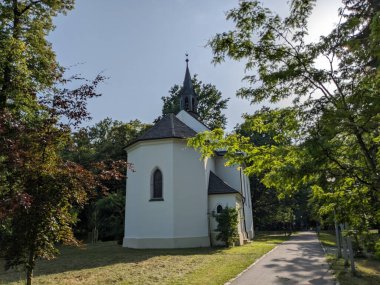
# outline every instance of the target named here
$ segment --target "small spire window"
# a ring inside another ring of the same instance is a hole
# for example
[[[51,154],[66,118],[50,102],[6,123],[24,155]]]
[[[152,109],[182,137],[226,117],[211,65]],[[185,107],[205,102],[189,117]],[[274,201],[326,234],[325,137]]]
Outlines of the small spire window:
[[[185,110],[188,110],[189,108],[189,101],[187,97],[185,99]]]

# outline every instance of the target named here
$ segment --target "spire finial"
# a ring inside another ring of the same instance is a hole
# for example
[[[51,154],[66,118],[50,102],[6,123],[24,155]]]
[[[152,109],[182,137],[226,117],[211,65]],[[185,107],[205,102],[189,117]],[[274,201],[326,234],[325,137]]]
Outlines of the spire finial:
[[[188,65],[189,59],[188,58],[189,54],[187,53],[184,55],[186,56],[186,60],[185,60]]]

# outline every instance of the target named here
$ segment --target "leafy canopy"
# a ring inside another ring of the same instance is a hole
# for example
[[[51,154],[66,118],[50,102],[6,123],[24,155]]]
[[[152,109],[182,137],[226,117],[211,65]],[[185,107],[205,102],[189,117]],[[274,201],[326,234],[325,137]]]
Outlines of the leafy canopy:
[[[77,242],[71,230],[77,219],[76,210],[84,205],[91,191],[101,186],[96,176],[80,165],[62,158],[61,154],[69,142],[71,129],[90,117],[87,107],[87,100],[99,96],[95,88],[106,78],[99,76],[91,81],[75,76],[66,80],[63,75],[64,69],[57,62],[51,45],[47,40],[48,35],[54,28],[52,19],[60,13],[64,14],[73,8],[75,0],[2,0],[0,4],[0,213],[1,249],[4,253],[7,267],[22,265],[25,267],[27,284],[31,284],[35,263],[40,258],[52,258],[57,253],[56,244],[61,242],[74,244]],[[67,89],[68,84],[75,89]],[[80,87],[75,86],[79,79]]]
[[[65,13],[74,8],[74,0],[39,0],[35,1],[19,0],[2,0],[0,4],[0,111],[7,105],[17,109],[24,109],[33,106],[35,102],[36,95],[53,86],[57,79],[62,75],[63,69],[56,60],[55,54],[46,38],[49,33],[54,29],[53,21],[53,17],[61,13]]]
[[[338,219],[363,230],[371,224],[378,224],[380,216],[379,134],[380,110],[379,98],[380,82],[379,56],[380,36],[380,6],[376,1],[344,0],[339,10],[337,23],[330,33],[315,42],[308,41],[308,20],[317,1],[294,0],[290,2],[289,16],[283,18],[263,6],[261,1],[239,1],[238,7],[229,11],[226,18],[234,23],[234,30],[217,35],[208,42],[214,54],[214,63],[220,63],[227,58],[246,61],[246,80],[250,85],[237,91],[237,95],[256,103],[265,101],[276,102],[289,98],[293,99],[293,107],[259,112],[249,119],[249,125],[253,131],[271,133],[274,141],[264,145],[258,145],[238,134],[225,136],[221,130],[200,135],[189,143],[201,149],[204,155],[212,155],[214,148],[227,148],[231,163],[247,163],[246,173],[261,175],[264,186],[277,188],[283,195],[295,192],[302,188],[307,187],[313,190],[312,201],[320,206],[320,215],[331,215],[336,211]],[[245,153],[237,158],[234,154],[240,152]]]

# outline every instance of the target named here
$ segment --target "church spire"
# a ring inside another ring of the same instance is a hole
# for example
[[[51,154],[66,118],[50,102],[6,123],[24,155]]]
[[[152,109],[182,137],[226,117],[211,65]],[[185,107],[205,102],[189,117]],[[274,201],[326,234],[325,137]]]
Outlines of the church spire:
[[[186,69],[185,76],[182,89],[181,90],[179,95],[180,97],[180,110],[184,110],[198,114],[197,113],[198,97],[194,90],[188,65],[189,60],[188,58],[188,54],[186,54]]]

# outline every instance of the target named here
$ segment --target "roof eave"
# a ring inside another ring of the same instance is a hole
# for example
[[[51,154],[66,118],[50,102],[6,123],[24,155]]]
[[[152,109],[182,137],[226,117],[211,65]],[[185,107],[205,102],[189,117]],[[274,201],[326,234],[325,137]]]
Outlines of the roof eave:
[[[208,193],[208,195],[214,195],[229,194],[240,194],[241,196],[241,193],[237,191],[235,192],[218,192]]]
[[[123,149],[126,151],[134,145],[140,142],[151,141],[160,140],[171,139],[175,139],[186,140],[190,138],[191,137],[184,138],[186,137],[173,136],[169,136],[171,137],[152,138],[146,139],[139,139],[132,142],[124,147]]]

